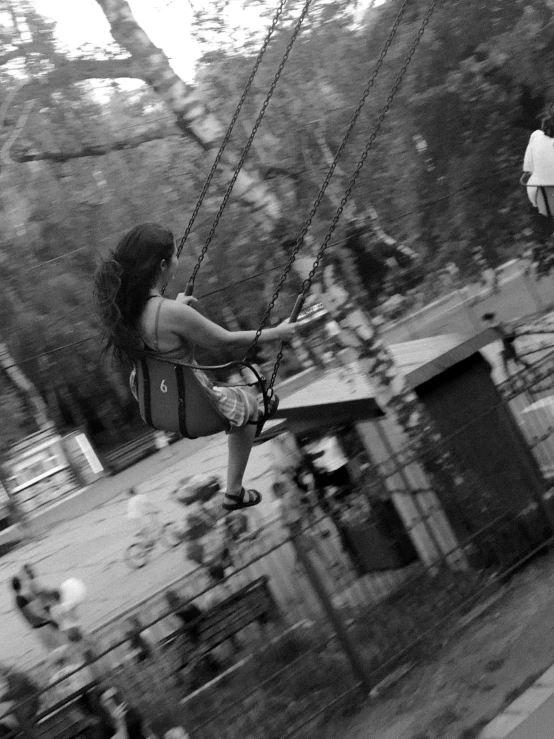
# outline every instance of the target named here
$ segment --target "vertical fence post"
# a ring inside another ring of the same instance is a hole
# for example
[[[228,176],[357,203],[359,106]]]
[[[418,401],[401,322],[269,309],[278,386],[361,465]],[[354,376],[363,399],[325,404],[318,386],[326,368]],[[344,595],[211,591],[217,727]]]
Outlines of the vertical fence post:
[[[302,524],[298,521],[288,525],[291,536],[291,542],[311,584],[335,632],[343,650],[349,662],[356,678],[361,684],[366,694],[372,689],[362,661],[350,636],[339,614],[333,605],[331,599],[319,574],[311,561],[304,541],[305,537],[302,531]]]

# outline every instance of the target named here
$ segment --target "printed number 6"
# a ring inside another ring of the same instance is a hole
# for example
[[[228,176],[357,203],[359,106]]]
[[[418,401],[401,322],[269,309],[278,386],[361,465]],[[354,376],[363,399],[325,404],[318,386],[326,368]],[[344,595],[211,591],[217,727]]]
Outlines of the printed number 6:
[[[160,385],[160,389],[162,393],[167,393],[168,389],[164,379],[163,379]]]

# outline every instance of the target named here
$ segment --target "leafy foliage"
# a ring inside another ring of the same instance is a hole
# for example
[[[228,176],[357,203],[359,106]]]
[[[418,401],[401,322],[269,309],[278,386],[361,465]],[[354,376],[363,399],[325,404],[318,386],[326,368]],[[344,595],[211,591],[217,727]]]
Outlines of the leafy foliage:
[[[130,54],[115,46],[70,53],[59,46],[51,25],[25,0],[1,0],[0,88],[4,102],[0,111],[2,239],[0,262],[2,329],[0,336],[42,394],[60,425],[85,424],[100,445],[115,438],[117,427],[139,424],[124,373],[115,372],[99,349],[100,329],[92,311],[90,285],[95,263],[125,229],[140,220],[162,221],[181,234],[211,165],[211,155],[185,130],[162,94],[152,83],[125,90],[118,81],[123,73],[141,78]],[[358,214],[374,207],[386,232],[419,253],[419,265],[390,271],[389,257],[371,230],[350,242],[352,222],[339,223],[328,255],[359,302],[372,309],[387,291],[436,290],[436,271],[453,260],[465,276],[472,272],[471,251],[480,244],[492,266],[532,244],[525,191],[517,185],[524,148],[542,107],[550,99],[554,54],[550,26],[554,15],[551,0],[499,0],[478,4],[455,0],[436,12],[353,193]],[[328,3],[313,11],[295,45],[251,151],[250,160],[282,207],[282,238],[295,238],[312,204],[329,163],[341,141],[365,83],[369,79],[400,5],[392,0],[355,19],[350,2]],[[206,313],[221,323],[245,328],[258,324],[287,255],[235,198],[227,207],[195,287]],[[257,36],[220,43],[226,3],[208,18],[195,17],[195,29],[211,44],[199,66],[195,87],[196,102],[222,121],[228,121],[252,66]],[[411,3],[309,234],[321,241],[426,10],[420,1]],[[285,48],[299,3],[295,3],[272,41],[229,145],[234,152],[243,147]],[[184,284],[214,219],[231,172],[227,161],[217,174],[183,253],[180,283]],[[12,429],[26,430],[25,403],[6,389],[1,398]],[[292,276],[276,312],[286,315],[300,283]],[[64,346],[69,348],[44,358],[28,359]],[[267,16],[271,9],[255,2],[256,11]],[[87,81],[104,74],[102,84]]]

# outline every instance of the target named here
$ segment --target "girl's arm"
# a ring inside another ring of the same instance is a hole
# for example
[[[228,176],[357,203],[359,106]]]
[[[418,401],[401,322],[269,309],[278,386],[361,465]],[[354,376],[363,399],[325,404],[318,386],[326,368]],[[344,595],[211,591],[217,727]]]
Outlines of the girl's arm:
[[[218,351],[248,348],[254,339],[256,332],[252,330],[240,331],[230,331],[204,317],[189,305],[181,301],[181,293],[175,301],[170,301],[166,309],[167,327],[178,336],[201,347]],[[296,326],[287,320],[276,327],[264,329],[259,339],[260,343],[267,343],[273,341],[284,341],[290,339],[294,334]]]

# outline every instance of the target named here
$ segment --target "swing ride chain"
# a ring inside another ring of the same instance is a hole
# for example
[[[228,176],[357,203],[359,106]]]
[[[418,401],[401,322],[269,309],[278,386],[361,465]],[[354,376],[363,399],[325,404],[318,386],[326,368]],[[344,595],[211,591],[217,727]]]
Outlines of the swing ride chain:
[[[339,206],[308,276],[302,283],[302,294],[303,298],[310,288],[311,284],[321,260],[328,246],[335,229],[367,158],[384,120],[401,85],[405,74],[427,27],[437,4],[438,0],[432,0],[416,36],[400,70],[393,87],[377,121],[376,125],[360,159]],[[271,378],[266,391],[270,397],[274,392],[273,388],[283,355],[284,343],[282,343],[276,359]],[[290,261],[291,267],[294,260],[292,257]]]
[[[432,0],[421,26],[415,38],[396,79],[395,83],[380,114],[373,132],[365,148],[334,217],[308,276],[302,283],[302,296],[306,295],[311,286],[312,281],[336,227],[367,158],[384,120],[401,85],[405,74],[430,20],[438,0]]]
[[[306,221],[296,242],[295,246],[282,274],[251,345],[246,353],[246,357],[253,351],[269,318],[298,253],[303,245],[304,239],[310,227],[314,217],[318,209],[341,156],[360,115],[382,66],[405,13],[410,0],[404,0],[393,25],[366,87],[343,138],[316,198]],[[283,352],[283,345],[282,343],[277,356],[276,362],[268,388],[271,395]],[[303,296],[307,290],[303,290]]]
[[[280,0],[279,6],[276,12],[247,82],[233,116],[211,168],[207,179],[203,187],[183,236],[179,244],[177,251],[177,256],[179,257],[192,228],[199,211],[225,149],[228,143],[235,125],[260,65],[263,57],[283,11],[287,0]],[[197,267],[193,275],[196,277]]]
[[[250,149],[257,132],[265,115],[266,110],[285,66],[295,41],[300,31],[301,27],[310,7],[312,0],[306,0],[304,7],[295,27],[277,71],[259,113],[251,133],[242,153],[233,175],[229,183],[224,197],[191,276],[189,283],[193,283],[199,270],[220,220]]]

